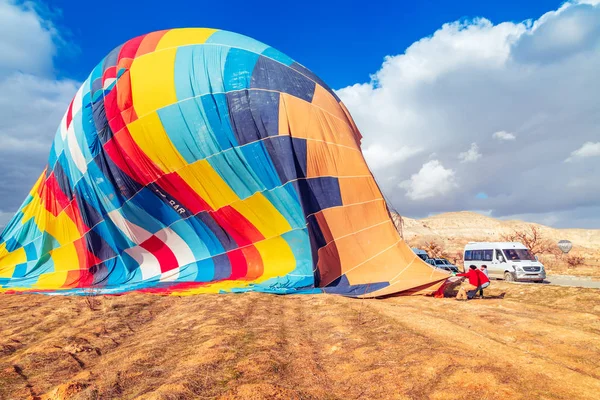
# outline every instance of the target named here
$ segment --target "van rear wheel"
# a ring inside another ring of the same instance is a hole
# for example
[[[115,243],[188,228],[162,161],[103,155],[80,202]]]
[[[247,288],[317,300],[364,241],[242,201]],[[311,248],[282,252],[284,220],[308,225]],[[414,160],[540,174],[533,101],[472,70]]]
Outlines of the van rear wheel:
[[[504,276],[505,281],[510,282],[514,282],[515,280],[513,275],[510,272],[506,272],[505,271]]]

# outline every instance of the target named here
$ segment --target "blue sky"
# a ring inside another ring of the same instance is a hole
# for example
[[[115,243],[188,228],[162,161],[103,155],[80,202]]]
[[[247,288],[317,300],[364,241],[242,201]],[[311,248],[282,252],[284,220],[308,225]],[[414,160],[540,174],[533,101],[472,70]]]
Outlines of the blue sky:
[[[214,27],[245,34],[273,46],[308,67],[331,86],[347,106],[363,135],[362,148],[366,159],[391,206],[407,217],[420,218],[443,212],[469,210],[504,219],[520,219],[563,228],[600,228],[600,138],[597,133],[600,120],[600,0],[540,1],[511,1],[323,2],[294,2],[102,1],[36,1],[0,0],[0,227],[8,222],[45,166],[56,129],[78,87],[92,69],[110,50],[135,36],[157,30],[178,27]]]
[[[429,35],[447,21],[484,16],[493,22],[518,21],[539,17],[545,12],[560,5],[557,1],[430,1],[374,1],[370,2],[334,1],[308,1],[296,2],[274,1],[134,1],[104,1],[100,2],[55,0],[48,4],[51,12],[58,15],[54,22],[69,41],[67,45],[72,51],[64,49],[57,54],[56,67],[60,75],[83,80],[100,59],[113,48],[133,37],[156,30],[179,27],[214,27],[247,35],[275,47],[309,68],[334,88],[341,88],[366,79],[380,67],[385,55],[400,53],[416,40]]]

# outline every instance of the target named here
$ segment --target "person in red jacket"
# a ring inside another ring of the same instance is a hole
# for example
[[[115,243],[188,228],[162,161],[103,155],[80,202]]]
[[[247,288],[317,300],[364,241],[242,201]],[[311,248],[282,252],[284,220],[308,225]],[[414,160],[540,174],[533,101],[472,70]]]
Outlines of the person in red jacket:
[[[489,284],[489,279],[482,271],[478,270],[475,266],[471,266],[468,272],[456,275],[459,276],[466,277],[469,283],[463,283],[457,295],[457,299],[461,300],[472,299],[478,291],[482,289],[483,286],[487,287]]]

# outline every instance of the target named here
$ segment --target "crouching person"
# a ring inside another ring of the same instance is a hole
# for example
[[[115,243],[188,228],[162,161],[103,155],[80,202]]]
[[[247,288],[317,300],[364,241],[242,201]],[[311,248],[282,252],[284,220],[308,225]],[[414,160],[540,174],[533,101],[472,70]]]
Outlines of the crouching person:
[[[461,300],[472,299],[476,295],[477,291],[482,290],[482,287],[485,287],[489,285],[489,279],[482,271],[478,270],[475,266],[471,266],[468,272],[456,275],[459,276],[466,277],[467,281],[462,284],[457,295],[457,300]]]

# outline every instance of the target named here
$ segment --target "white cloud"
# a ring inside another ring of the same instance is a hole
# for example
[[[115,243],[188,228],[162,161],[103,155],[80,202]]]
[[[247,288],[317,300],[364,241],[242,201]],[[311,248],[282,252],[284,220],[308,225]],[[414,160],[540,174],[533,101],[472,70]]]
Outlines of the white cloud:
[[[418,148],[423,150],[405,159],[392,172],[401,186],[386,178],[393,174],[387,168],[373,169],[383,190],[399,212],[416,217],[438,212],[474,209],[481,207],[481,200],[476,198],[476,193],[486,193],[485,207],[492,209],[495,216],[547,214],[572,209],[580,213],[598,210],[590,205],[600,204],[600,184],[568,187],[568,183],[579,176],[600,175],[600,157],[588,157],[585,163],[563,163],[576,144],[597,141],[597,116],[600,112],[600,81],[597,77],[600,63],[600,6],[569,2],[535,20],[494,24],[484,18],[446,23],[431,35],[412,44],[401,54],[387,56],[380,69],[372,75],[369,82],[356,84],[336,91],[349,109],[363,134],[363,148]],[[413,187],[412,173],[432,159],[453,173],[453,182],[460,182],[462,189],[442,198],[438,196],[427,197],[425,201],[405,202],[405,190],[414,198],[423,199],[426,192]],[[461,161],[477,159],[480,153],[485,154],[485,163],[476,169]],[[568,221],[585,221],[583,216]],[[477,144],[475,151],[470,151],[473,143]]]
[[[447,169],[437,160],[433,160],[424,164],[417,174],[413,174],[410,179],[401,183],[400,187],[406,189],[406,196],[414,200],[420,200],[444,195],[448,193],[458,186],[455,180],[455,173],[452,169]]]
[[[565,160],[566,162],[570,162],[576,159],[600,156],[600,142],[586,142],[580,148],[576,150],[571,153],[570,157]]]
[[[59,122],[69,103],[79,86],[76,82],[65,79],[55,79],[53,68],[53,58],[57,50],[57,43],[61,40],[51,21],[45,19],[38,14],[30,2],[20,4],[10,1],[0,0],[0,172],[0,227],[8,223],[9,216],[14,214],[41,173],[47,161],[50,147]]]
[[[499,131],[492,134],[493,138],[503,141],[511,141],[516,139],[516,136],[512,133],[511,133],[504,131]]]
[[[363,153],[369,166],[374,170],[385,168],[406,160],[412,156],[419,153],[422,150],[418,148],[402,147],[396,150],[395,150],[376,143],[364,149]]]
[[[479,154],[479,148],[477,144],[475,143],[471,143],[469,150],[460,153],[458,157],[461,161],[461,163],[471,163],[475,162],[483,156],[480,152]]]

